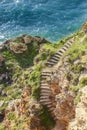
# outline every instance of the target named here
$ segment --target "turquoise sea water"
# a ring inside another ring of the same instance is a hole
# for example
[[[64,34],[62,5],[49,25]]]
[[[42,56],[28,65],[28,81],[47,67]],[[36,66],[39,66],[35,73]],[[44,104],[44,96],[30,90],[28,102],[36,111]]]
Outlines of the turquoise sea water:
[[[49,40],[52,41],[56,41],[61,38],[67,35],[72,33],[80,28],[83,23],[87,20],[87,0],[0,0],[0,42],[1,42],[9,38],[11,38],[17,36],[21,34],[24,34],[37,35],[45,37]]]

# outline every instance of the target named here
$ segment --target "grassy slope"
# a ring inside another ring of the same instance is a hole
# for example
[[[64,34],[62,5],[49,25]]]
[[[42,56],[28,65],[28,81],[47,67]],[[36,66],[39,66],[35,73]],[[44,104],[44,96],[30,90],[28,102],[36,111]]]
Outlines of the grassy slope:
[[[34,43],[28,47],[28,51],[20,55],[16,55],[8,50],[4,50],[2,53],[2,54],[6,59],[6,66],[11,70],[12,74],[13,83],[10,85],[1,84],[0,87],[1,91],[2,89],[4,90],[8,93],[8,97],[6,97],[0,96],[0,100],[4,100],[5,101],[4,105],[0,107],[0,110],[4,110],[5,109],[7,105],[7,101],[9,102],[10,100],[20,98],[21,93],[25,86],[31,86],[33,90],[33,92],[32,96],[33,96],[38,99],[39,99],[39,95],[40,81],[40,76],[42,68],[44,68],[44,62],[51,56],[60,48],[66,43],[66,41],[72,37],[76,36],[75,44],[69,49],[67,53],[70,57],[70,61],[71,63],[75,61],[77,59],[81,57],[87,50],[87,43],[86,45],[87,39],[85,39],[83,44],[80,43],[80,38],[81,38],[85,35],[81,32],[78,32],[71,36],[61,40],[57,43],[53,44],[46,43],[42,45],[41,45],[40,49],[40,53],[37,51],[39,47],[36,43]],[[47,130],[50,129],[52,128],[50,127],[54,124],[52,120],[52,119],[48,113],[47,115],[47,109],[44,107],[42,111],[43,111],[43,114],[41,116],[42,121],[45,126],[46,126]],[[81,65],[80,67],[76,67],[72,65],[71,68],[72,66],[73,71],[75,71],[79,72],[81,68]],[[34,65],[33,63],[34,61],[38,63]],[[70,87],[73,89],[74,89],[74,87]],[[30,70],[34,69],[33,70],[33,71]],[[84,81],[81,82],[84,83]],[[85,79],[86,80],[87,82],[87,79]],[[76,90],[76,87],[75,88]],[[3,128],[3,125],[2,126]]]

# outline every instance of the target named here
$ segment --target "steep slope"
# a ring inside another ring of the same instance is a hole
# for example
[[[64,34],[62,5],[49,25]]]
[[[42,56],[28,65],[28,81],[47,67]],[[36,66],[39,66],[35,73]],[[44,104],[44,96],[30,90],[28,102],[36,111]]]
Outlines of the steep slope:
[[[77,123],[78,118],[83,118],[83,116],[87,114],[86,109],[86,105],[87,71],[87,44],[86,27],[83,27],[83,29],[72,35],[66,38],[62,39],[57,43],[52,44],[44,38],[28,36],[29,35],[23,35],[14,39],[9,40],[4,43],[0,48],[0,130],[39,130],[66,130],[79,129],[86,130],[86,118],[82,119],[83,124],[81,125]],[[80,108],[83,112],[82,116],[81,113]],[[78,126],[74,127],[74,125],[75,124]],[[85,100],[83,104],[84,98]]]

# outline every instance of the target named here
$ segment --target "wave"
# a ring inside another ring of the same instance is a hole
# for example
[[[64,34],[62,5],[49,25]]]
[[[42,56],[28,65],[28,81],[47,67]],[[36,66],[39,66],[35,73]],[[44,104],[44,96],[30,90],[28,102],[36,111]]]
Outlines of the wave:
[[[84,1],[76,0],[75,1],[71,0],[67,1],[63,0],[57,0],[53,1],[47,0],[37,0],[39,1],[33,0],[34,1],[30,0],[1,0],[0,3],[0,33],[2,36],[1,35],[0,41],[4,42],[3,41],[8,38],[14,37],[18,35],[26,33],[29,34],[34,35],[38,35],[43,36],[52,41],[56,41],[61,38],[72,33],[80,28],[83,23],[87,20],[87,0]]]

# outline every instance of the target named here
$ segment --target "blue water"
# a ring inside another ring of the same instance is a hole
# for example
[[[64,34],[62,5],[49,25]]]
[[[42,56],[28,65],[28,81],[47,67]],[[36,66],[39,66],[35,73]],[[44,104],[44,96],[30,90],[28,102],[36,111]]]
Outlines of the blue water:
[[[52,41],[56,41],[61,38],[78,30],[81,26],[87,19],[87,0],[0,0],[0,42],[1,42],[9,38],[11,38],[17,36],[21,34],[24,34],[37,35],[45,37],[49,40]]]

